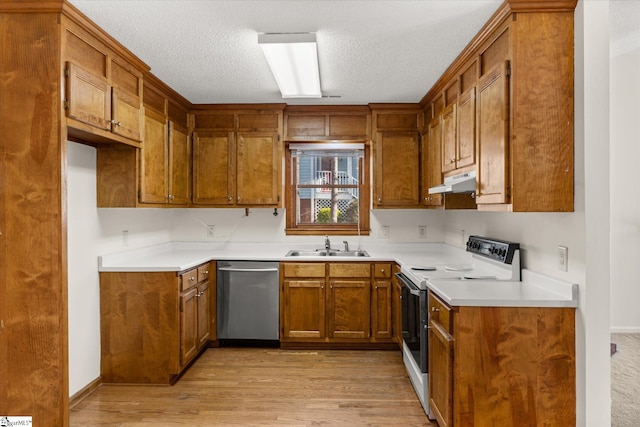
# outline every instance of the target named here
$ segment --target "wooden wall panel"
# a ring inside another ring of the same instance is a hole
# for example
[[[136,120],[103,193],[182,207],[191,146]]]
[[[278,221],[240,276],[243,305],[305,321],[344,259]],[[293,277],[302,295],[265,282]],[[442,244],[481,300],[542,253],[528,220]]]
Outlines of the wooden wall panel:
[[[0,415],[31,415],[36,426],[68,426],[68,354],[66,180],[65,160],[66,152],[66,133],[61,126],[62,96],[61,34],[58,15],[49,13],[13,14],[0,12],[0,76],[0,133],[2,140],[0,149]]]

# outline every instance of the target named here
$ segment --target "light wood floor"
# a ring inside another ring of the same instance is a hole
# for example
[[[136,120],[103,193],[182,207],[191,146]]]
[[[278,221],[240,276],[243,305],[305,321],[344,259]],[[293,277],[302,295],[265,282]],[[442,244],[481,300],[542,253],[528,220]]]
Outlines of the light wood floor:
[[[70,426],[320,426],[431,426],[418,401],[403,366],[400,351],[302,350],[219,348],[207,350],[174,386],[130,386],[108,385],[102,386],[70,411]]]

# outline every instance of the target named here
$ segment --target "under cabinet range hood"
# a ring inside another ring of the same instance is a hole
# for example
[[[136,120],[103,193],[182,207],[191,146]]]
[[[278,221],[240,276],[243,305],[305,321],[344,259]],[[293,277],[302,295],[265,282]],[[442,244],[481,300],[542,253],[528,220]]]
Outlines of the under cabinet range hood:
[[[429,194],[452,193],[468,193],[476,191],[476,171],[472,171],[444,178],[444,183],[438,186],[429,188]]]

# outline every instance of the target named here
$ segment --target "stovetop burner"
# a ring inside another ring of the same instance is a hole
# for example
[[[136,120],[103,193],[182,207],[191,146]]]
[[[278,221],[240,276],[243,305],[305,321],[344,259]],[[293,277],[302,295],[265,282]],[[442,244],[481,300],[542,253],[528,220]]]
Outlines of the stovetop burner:
[[[460,264],[436,265],[417,265],[403,266],[401,270],[415,285],[422,289],[426,289],[428,280],[499,280],[520,281],[520,261],[519,244],[477,236],[470,236],[466,246],[466,251],[471,253],[471,262]]]

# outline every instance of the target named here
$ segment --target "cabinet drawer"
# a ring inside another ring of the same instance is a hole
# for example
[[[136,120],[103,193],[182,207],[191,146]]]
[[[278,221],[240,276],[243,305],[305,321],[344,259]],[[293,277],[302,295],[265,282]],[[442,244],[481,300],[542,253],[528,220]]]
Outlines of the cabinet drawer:
[[[325,277],[325,267],[324,263],[283,263],[284,277]]]
[[[197,281],[198,273],[197,268],[195,268],[184,272],[180,274],[180,282],[181,292],[197,284],[198,280]]]
[[[442,326],[448,333],[452,334],[452,310],[447,304],[442,301],[435,295],[431,292],[429,292],[428,305],[429,316],[432,321],[436,322]]]
[[[374,264],[374,276],[377,278],[390,278],[391,276],[391,264]]]
[[[209,279],[210,269],[210,265],[211,264],[207,263],[202,265],[197,268],[197,282],[201,282],[205,281]]]
[[[329,277],[370,277],[370,263],[333,263],[329,265]]]

